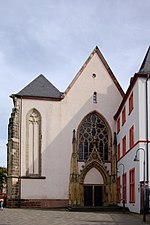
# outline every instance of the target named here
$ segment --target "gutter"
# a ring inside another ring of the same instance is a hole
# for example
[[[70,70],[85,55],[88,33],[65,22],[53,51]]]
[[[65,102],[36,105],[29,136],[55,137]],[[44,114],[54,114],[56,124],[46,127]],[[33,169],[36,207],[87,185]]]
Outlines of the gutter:
[[[18,201],[19,199],[18,203],[18,207],[21,208],[21,135],[22,131],[21,133],[22,123],[22,97],[21,95],[21,99],[20,114],[20,130],[19,137],[20,141],[19,146],[19,198]]]

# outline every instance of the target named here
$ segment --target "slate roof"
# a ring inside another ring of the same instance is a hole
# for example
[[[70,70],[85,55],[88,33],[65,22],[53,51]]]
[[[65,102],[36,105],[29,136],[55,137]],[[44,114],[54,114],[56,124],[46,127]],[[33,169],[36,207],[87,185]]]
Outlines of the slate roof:
[[[138,78],[144,78],[149,79],[150,73],[150,47],[149,47],[143,61],[138,73],[135,73],[133,77],[131,77],[130,84],[124,97],[115,115],[114,114],[114,119],[117,120],[118,116],[119,116],[121,111],[124,106],[125,103],[131,92],[132,91],[135,84]]]
[[[144,59],[140,68],[139,73],[142,74],[150,74],[150,47],[149,47]]]
[[[62,93],[50,82],[41,74],[24,88],[19,92],[14,96],[23,96],[38,97],[53,98],[58,99],[62,98]]]

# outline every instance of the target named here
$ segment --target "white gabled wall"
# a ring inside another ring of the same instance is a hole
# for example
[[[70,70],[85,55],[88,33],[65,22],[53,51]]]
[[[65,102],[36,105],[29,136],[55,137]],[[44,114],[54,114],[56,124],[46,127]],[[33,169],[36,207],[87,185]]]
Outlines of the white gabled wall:
[[[21,171],[22,175],[25,175],[25,158],[26,136],[26,115],[30,109],[35,108],[38,110],[42,118],[42,175],[47,178],[43,180],[22,179],[22,185],[21,192],[22,198],[28,198],[32,199],[35,198],[62,199],[68,199],[70,164],[72,149],[72,133],[73,129],[77,129],[82,119],[89,113],[95,110],[104,116],[110,127],[112,132],[112,136],[115,129],[115,123],[113,117],[122,99],[122,97],[119,91],[97,54],[95,54],[65,96],[63,100],[57,102],[51,101],[23,99],[22,104],[22,116],[21,149],[22,167]],[[97,94],[97,104],[93,103],[93,94],[96,90]],[[94,72],[96,74],[96,78],[91,77]]]

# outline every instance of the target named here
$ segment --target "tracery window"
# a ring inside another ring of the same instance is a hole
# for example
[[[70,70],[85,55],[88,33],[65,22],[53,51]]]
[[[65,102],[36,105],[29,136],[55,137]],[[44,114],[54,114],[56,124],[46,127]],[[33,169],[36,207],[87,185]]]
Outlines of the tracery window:
[[[32,109],[27,115],[26,119],[27,127],[27,135],[26,154],[26,174],[28,175],[35,176],[40,176],[41,172],[41,118],[40,114],[36,109]]]
[[[108,129],[103,119],[96,113],[92,113],[88,115],[87,115],[79,127],[78,132],[78,159],[82,161],[83,160],[87,160],[93,148],[93,141],[96,140],[96,146],[101,157],[101,159],[106,161],[109,160],[108,153]]]

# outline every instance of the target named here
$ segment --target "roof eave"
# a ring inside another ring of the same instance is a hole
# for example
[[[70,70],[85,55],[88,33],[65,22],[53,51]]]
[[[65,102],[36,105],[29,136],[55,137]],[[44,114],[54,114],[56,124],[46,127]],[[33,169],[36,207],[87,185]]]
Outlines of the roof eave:
[[[150,75],[149,74],[145,74],[138,72],[139,73],[135,73],[133,78],[130,84],[124,97],[115,115],[114,116],[114,120],[117,120],[118,117],[124,105],[124,104],[126,101],[134,86],[138,78],[143,78],[147,79],[145,78],[150,78]]]
[[[45,96],[38,96],[24,95],[13,94],[9,97],[13,98],[16,97],[22,99],[29,99],[40,100],[55,101],[61,101],[63,99],[63,95],[59,97],[55,97]]]

